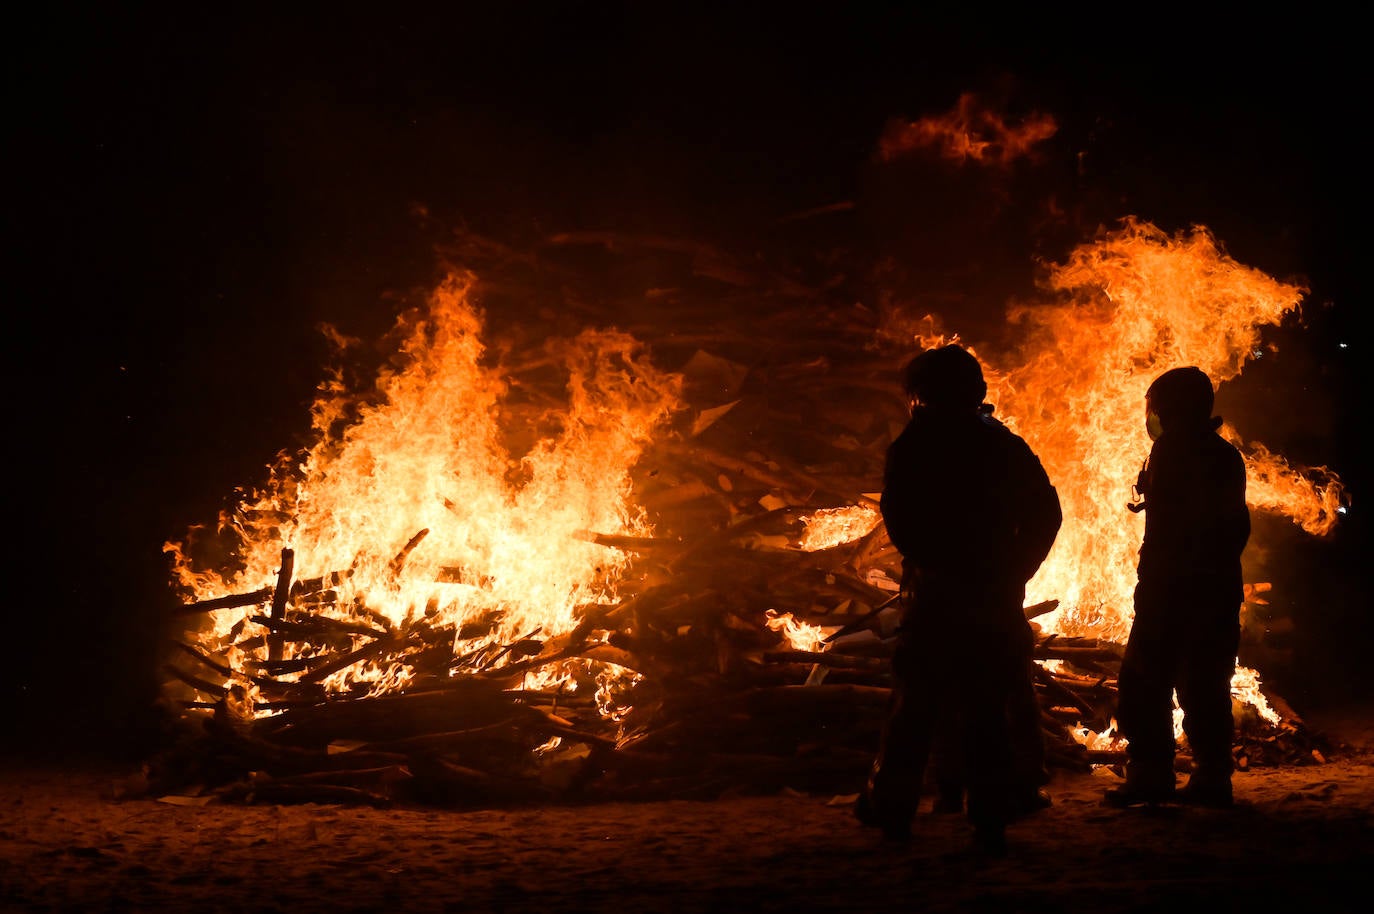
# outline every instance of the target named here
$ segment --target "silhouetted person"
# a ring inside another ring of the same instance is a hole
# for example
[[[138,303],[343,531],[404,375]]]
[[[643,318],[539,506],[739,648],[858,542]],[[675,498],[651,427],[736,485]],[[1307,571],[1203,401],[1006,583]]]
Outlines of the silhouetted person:
[[[1035,638],[1024,613],[1025,586],[1050,551],[1062,520],[1059,498],[1040,461],[1025,442],[995,419],[983,401],[987,388],[978,360],[961,347],[954,344],[923,352],[906,365],[903,382],[912,407],[911,420],[888,450],[881,507],[888,536],[903,557],[903,615],[893,659],[892,702],[871,774],[855,808],[861,822],[880,827],[888,838],[906,838],[917,809],[933,742],[941,725],[954,727],[963,759],[968,814],[978,847],[993,854],[1005,851],[1005,827],[1015,815],[1013,753],[1007,710],[1012,697],[1025,687]]]
[[[1027,814],[1053,805],[1053,800],[1045,788],[1051,778],[1047,763],[1041,707],[1035,687],[1034,660],[1028,660],[1026,673],[1009,695],[1007,713],[1012,752],[1012,811],[1014,815]],[[966,768],[957,717],[949,715],[941,724],[932,746],[932,766],[936,791],[934,811],[940,813],[964,812],[965,806]]]
[[[1125,784],[1106,792],[1106,803],[1117,807],[1177,799],[1222,808],[1231,805],[1234,725],[1230,690],[1240,638],[1240,609],[1244,599],[1241,556],[1250,535],[1245,468],[1239,451],[1216,433],[1222,419],[1213,416],[1213,384],[1202,370],[1189,366],[1164,372],[1152,384],[1146,394],[1146,422],[1153,444],[1137,485],[1145,514],[1145,528],[1138,559],[1133,621],[1118,680],[1117,725],[1128,742]],[[1175,797],[1173,702],[1175,691],[1194,765],[1188,781]]]

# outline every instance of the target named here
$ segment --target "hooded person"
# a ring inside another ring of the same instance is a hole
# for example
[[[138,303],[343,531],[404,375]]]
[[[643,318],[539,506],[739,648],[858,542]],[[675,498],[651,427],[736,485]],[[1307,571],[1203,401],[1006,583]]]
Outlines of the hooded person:
[[[1240,640],[1240,611],[1244,598],[1241,558],[1250,534],[1245,465],[1239,451],[1217,433],[1222,419],[1213,416],[1214,386],[1204,371],[1192,366],[1165,371],[1150,385],[1145,396],[1146,428],[1153,443],[1136,487],[1146,519],[1138,558],[1133,620],[1118,679],[1117,723],[1128,744],[1125,783],[1106,792],[1106,804],[1121,807],[1179,800],[1218,808],[1232,805],[1234,723],[1230,689]],[[1176,793],[1173,709],[1176,694],[1193,766],[1186,786]]]
[[[1028,682],[1035,636],[1024,613],[1026,585],[1049,553],[1063,519],[1058,494],[1028,443],[992,417],[980,362],[962,346],[950,345],[922,352],[909,362],[902,377],[912,417],[887,452],[880,508],[889,538],[902,557],[902,612],[892,664],[892,699],[876,759],[854,810],[862,823],[880,827],[888,838],[908,837],[936,737],[956,740],[967,794],[967,814],[980,850],[1004,853],[1006,825],[1026,808],[1018,796],[1014,743],[1008,709],[1034,685]]]

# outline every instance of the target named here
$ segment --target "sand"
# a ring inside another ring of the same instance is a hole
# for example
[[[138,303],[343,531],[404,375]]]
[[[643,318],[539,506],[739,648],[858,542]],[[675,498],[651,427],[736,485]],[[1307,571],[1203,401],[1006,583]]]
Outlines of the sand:
[[[1106,768],[1090,774],[1055,771],[1052,807],[1011,826],[1007,857],[992,860],[973,853],[962,816],[922,812],[910,844],[893,846],[853,820],[848,797],[800,793],[781,786],[776,795],[511,809],[366,808],[330,805],[188,805],[131,791],[139,770],[132,763],[8,759],[0,792],[0,911],[377,912],[519,912],[872,911],[876,910],[1118,912],[1155,911],[1186,902],[1222,911],[1338,912],[1364,910],[1374,863],[1374,716],[1361,707],[1306,720],[1330,740],[1330,758],[1237,773],[1234,810],[1173,807],[1114,810],[1101,805],[1102,790],[1119,782]]]

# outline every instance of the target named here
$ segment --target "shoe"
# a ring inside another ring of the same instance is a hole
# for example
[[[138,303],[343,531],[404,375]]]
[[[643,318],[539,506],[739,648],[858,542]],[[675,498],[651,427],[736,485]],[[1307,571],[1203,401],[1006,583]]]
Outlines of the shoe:
[[[1199,782],[1192,778],[1177,793],[1177,799],[1183,804],[1210,808],[1225,809],[1234,807],[1232,786],[1229,780],[1223,781],[1207,781]]]
[[[1014,817],[1023,817],[1053,806],[1053,800],[1049,793],[1041,787],[1035,789],[1019,793],[1013,800],[1011,812]]]
[[[854,803],[854,815],[862,825],[881,829],[884,839],[891,842],[898,843],[909,841],[911,837],[911,827],[910,816],[904,816],[887,811],[881,812],[875,807],[867,793],[861,793]]]
[[[982,826],[975,829],[973,840],[973,848],[975,852],[982,856],[993,858],[1005,857],[1008,851],[1005,833],[1003,827]]]
[[[1133,786],[1129,784],[1107,789],[1104,793],[1103,805],[1120,809],[1143,805],[1154,806],[1171,802],[1175,799],[1176,791],[1172,786],[1146,789],[1139,786]]]
[[[947,792],[941,791],[937,796],[931,811],[937,814],[955,814],[964,812],[964,803],[962,791],[953,791]]]

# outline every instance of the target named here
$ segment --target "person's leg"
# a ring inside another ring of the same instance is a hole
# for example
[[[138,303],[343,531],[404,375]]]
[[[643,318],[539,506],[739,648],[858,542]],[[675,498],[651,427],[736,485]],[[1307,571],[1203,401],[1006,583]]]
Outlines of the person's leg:
[[[1126,784],[1107,792],[1106,800],[1110,805],[1121,806],[1164,802],[1173,798],[1175,783],[1173,767],[1176,747],[1173,724],[1173,672],[1177,662],[1177,644],[1180,633],[1169,631],[1157,616],[1138,612],[1125,650],[1119,675],[1116,717],[1121,733],[1127,740]]]
[[[949,704],[939,709],[930,759],[935,791],[934,811],[938,813],[959,813],[964,811],[964,801],[966,774],[962,740],[962,726],[957,709]]]
[[[1184,713],[1184,730],[1193,759],[1193,770],[1180,795],[1185,801],[1209,806],[1226,807],[1232,804],[1233,745],[1235,728],[1230,684],[1234,674],[1236,653],[1239,641],[1239,621],[1224,617],[1213,626],[1194,632],[1185,655],[1178,688],[1179,703]]]
[[[1034,678],[1035,664],[1028,656],[1023,664],[1025,671],[1023,675],[1018,675],[1012,685],[1008,706],[1008,723],[1012,745],[1014,782],[1013,787],[1014,811],[1018,814],[1027,814],[1052,805],[1052,800],[1044,788],[1049,782],[1041,709]]]
[[[899,839],[909,835],[911,821],[917,811],[932,739],[939,685],[926,671],[929,667],[913,656],[909,648],[899,645],[893,660],[894,681],[888,716],[884,726],[879,748],[865,788],[856,805],[855,812],[862,823],[882,828],[886,837]]]
[[[1008,712],[1013,693],[1024,670],[1020,654],[1009,650],[999,652],[993,647],[987,656],[990,661],[971,684],[962,689],[964,715],[963,742],[967,776],[967,816],[974,829],[975,844],[981,852],[999,854],[1005,851],[1005,828],[1015,814],[1014,785],[1016,778],[1013,748]]]

